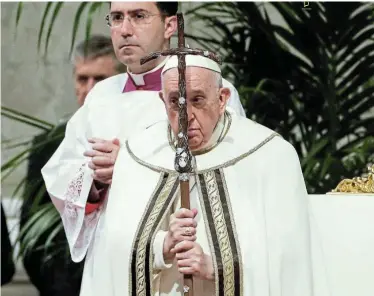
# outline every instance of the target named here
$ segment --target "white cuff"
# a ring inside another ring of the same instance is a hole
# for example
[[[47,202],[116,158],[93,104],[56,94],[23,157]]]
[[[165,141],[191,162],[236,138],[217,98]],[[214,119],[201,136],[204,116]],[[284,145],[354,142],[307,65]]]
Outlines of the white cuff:
[[[159,230],[156,235],[153,243],[153,247],[154,261],[153,268],[157,270],[167,269],[171,267],[172,266],[172,262],[169,264],[165,263],[164,259],[163,252],[164,241],[167,234],[167,231],[165,231]]]

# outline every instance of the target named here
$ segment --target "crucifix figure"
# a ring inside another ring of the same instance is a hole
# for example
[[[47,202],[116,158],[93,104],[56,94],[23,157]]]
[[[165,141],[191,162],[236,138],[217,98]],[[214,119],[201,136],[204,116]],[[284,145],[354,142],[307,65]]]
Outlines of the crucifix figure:
[[[168,56],[177,55],[178,59],[179,87],[179,98],[178,102],[179,110],[179,130],[177,140],[177,146],[174,165],[176,170],[179,174],[181,201],[181,207],[183,208],[190,209],[190,188],[189,184],[190,174],[193,173],[192,164],[192,156],[188,144],[188,137],[187,133],[188,127],[187,100],[185,74],[186,65],[185,58],[186,55],[200,55],[213,60],[219,64],[221,64],[221,59],[215,54],[205,50],[187,48],[185,45],[184,28],[184,23],[183,14],[179,13],[177,14],[178,30],[178,48],[171,49],[160,52],[155,52],[146,57],[141,59],[139,63],[143,64],[149,61],[157,58],[161,56]],[[188,275],[184,275],[184,294],[187,296],[193,296],[193,289],[192,276]]]

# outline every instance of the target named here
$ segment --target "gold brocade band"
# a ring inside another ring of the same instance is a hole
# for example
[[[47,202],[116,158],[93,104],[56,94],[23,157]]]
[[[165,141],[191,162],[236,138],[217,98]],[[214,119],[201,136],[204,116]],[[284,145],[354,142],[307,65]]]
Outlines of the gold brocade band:
[[[223,170],[218,169],[203,174],[199,174],[198,179],[200,195],[200,201],[202,205],[204,218],[207,226],[207,232],[210,243],[212,258],[214,262],[216,286],[216,296],[238,296],[243,295],[242,278],[242,266],[241,255],[232,211],[229,197],[224,178]]]
[[[132,254],[130,261],[129,295],[134,296],[152,296],[152,276],[151,278],[153,264],[152,247],[155,234],[163,217],[173,202],[179,183],[176,174],[172,175],[165,173],[161,173],[160,179],[155,190],[152,195],[140,222],[133,245]]]

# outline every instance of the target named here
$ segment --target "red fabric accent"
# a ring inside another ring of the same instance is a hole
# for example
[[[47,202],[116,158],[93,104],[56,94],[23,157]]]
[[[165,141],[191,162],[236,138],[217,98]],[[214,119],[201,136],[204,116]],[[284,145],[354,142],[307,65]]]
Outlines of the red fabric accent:
[[[88,203],[88,202],[86,203],[85,212],[86,215],[93,213],[95,211],[101,206],[102,202],[101,200],[100,202],[96,203]]]

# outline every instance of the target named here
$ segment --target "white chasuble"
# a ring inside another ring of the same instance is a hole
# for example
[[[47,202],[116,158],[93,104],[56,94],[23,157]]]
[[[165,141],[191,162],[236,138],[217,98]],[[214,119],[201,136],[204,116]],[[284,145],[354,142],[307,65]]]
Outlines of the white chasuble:
[[[227,133],[217,146],[205,153],[195,156],[195,173],[190,177],[191,207],[197,208],[197,240],[206,254],[212,257],[215,274],[215,281],[207,281],[194,278],[194,295],[239,296],[308,296],[313,295],[310,247],[310,235],[307,204],[307,194],[297,154],[293,147],[274,132],[245,118],[232,116],[232,121]],[[111,189],[87,256],[81,292],[81,296],[122,295],[136,296],[167,295],[183,295],[183,276],[177,271],[176,262],[164,262],[162,252],[164,239],[171,213],[180,207],[179,180],[174,168],[175,153],[168,137],[168,126],[166,122],[160,122],[131,137],[121,149],[116,162]]]

